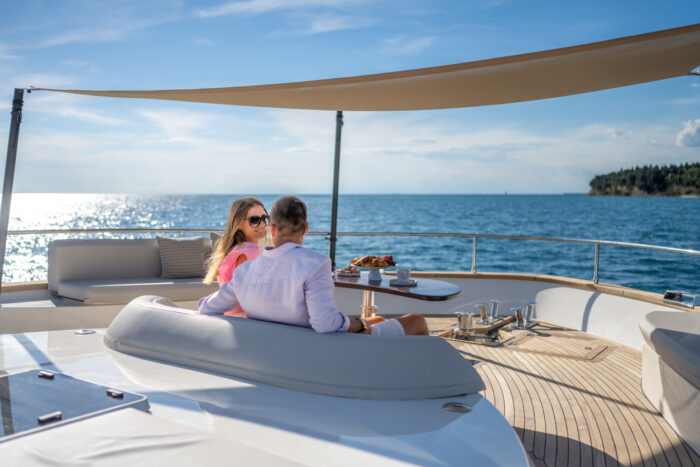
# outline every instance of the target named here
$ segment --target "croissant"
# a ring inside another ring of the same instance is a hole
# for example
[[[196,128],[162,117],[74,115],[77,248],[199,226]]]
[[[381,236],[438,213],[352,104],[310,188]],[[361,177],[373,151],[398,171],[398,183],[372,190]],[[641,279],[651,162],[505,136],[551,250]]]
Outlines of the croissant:
[[[368,255],[363,256],[355,258],[350,261],[350,263],[356,266],[365,267],[388,267],[391,263],[382,257],[380,256]]]

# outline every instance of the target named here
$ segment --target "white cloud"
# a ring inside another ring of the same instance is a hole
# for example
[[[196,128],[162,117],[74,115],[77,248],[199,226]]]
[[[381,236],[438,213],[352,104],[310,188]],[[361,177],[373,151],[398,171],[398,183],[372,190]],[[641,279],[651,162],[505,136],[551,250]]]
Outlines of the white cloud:
[[[233,2],[220,5],[199,11],[198,14],[201,17],[213,17],[237,14],[259,14],[268,12],[277,9],[284,8],[286,2],[279,0],[252,0],[248,1]]]
[[[614,139],[627,139],[627,135],[625,131],[617,128],[607,128],[606,130],[605,128],[605,133]]]
[[[119,118],[105,115],[99,111],[92,110],[87,103],[94,104],[95,102],[85,97],[61,93],[35,91],[30,95],[25,97],[25,108],[28,112],[58,115],[94,124],[114,126],[117,125],[122,125],[126,122]]]
[[[397,55],[411,55],[419,53],[429,47],[435,42],[436,38],[431,36],[416,38],[408,38],[405,36],[400,36],[398,37],[392,38],[385,41],[383,48],[386,52]]]
[[[671,103],[677,105],[696,105],[700,103],[700,97],[689,97],[685,98],[681,98],[672,100]]]
[[[164,135],[166,142],[193,142],[197,141],[195,134],[200,130],[207,127],[215,117],[209,114],[193,112],[180,109],[172,109],[168,110],[140,110],[135,113],[156,124]]]
[[[92,123],[96,123],[104,125],[119,125],[124,123],[124,121],[120,119],[101,115],[87,110],[70,107],[64,107],[56,112],[62,116],[68,117]]]
[[[42,48],[68,44],[72,43],[89,41],[92,42],[110,42],[120,40],[136,28],[126,26],[113,29],[96,29],[79,31],[75,31],[63,33],[37,41],[30,46],[26,46],[26,48]]]
[[[676,145],[683,147],[696,147],[700,146],[700,119],[697,119],[684,122],[684,127],[678,134],[676,138]]]
[[[84,26],[75,26],[74,18],[72,14],[69,20],[65,20],[61,23],[62,18],[53,18],[58,22],[50,27],[38,27],[32,40],[16,44],[5,44],[5,50],[22,50],[39,49],[69,44],[86,42],[90,43],[119,41],[129,36],[135,32],[180,19],[182,16],[174,6],[152,5],[157,11],[151,12],[141,6],[137,9],[131,10],[121,4],[116,6],[107,2],[100,4],[96,3],[92,5],[97,9],[104,7],[106,11],[100,11],[98,15],[86,13],[82,20],[85,24]],[[50,30],[53,34],[48,36],[44,35],[45,30]],[[69,22],[69,26],[62,24]],[[3,50],[0,46],[0,55]]]
[[[203,18],[231,15],[241,15],[254,16],[282,10],[289,10],[295,12],[322,8],[339,9],[345,9],[349,4],[366,2],[366,0],[343,1],[333,0],[251,0],[232,2],[199,11],[198,15]],[[308,21],[308,25],[293,33],[291,35],[307,35],[325,33],[335,31],[364,28],[373,23],[369,19],[355,16],[343,15],[334,10],[306,18],[295,18],[294,23]],[[277,32],[272,34],[278,36],[290,35],[290,32]]]
[[[209,46],[213,45],[216,43],[214,41],[204,38],[195,38],[194,40],[195,44]]]
[[[329,0],[249,0],[247,1],[237,1],[227,3],[199,11],[198,14],[201,17],[211,17],[240,14],[257,15],[266,13],[277,10],[288,9],[303,9],[317,7],[336,7],[345,5],[353,2],[349,1]]]
[[[347,16],[343,16],[326,14],[314,18],[308,28],[305,34],[314,34],[323,33],[341,30],[356,29],[366,27],[369,23],[360,19]]]
[[[10,53],[9,50],[9,46],[3,43],[0,43],[0,60],[16,60],[20,58],[19,56]]]
[[[68,59],[61,62],[61,65],[75,69],[82,73],[86,71],[92,73],[102,71],[102,68],[91,62],[80,60],[72,59]]]
[[[14,76],[11,80],[11,87],[19,87],[24,88],[32,86],[36,87],[55,88],[67,87],[76,83],[78,81],[73,77],[68,75],[54,74],[35,73],[31,74],[27,74]]]

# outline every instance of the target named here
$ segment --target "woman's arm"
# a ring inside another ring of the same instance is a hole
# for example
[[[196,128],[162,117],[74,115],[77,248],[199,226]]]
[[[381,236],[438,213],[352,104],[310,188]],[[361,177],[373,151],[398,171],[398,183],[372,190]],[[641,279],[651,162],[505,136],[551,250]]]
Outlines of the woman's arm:
[[[246,255],[236,250],[230,252],[218,266],[219,284],[222,286],[231,280],[235,269],[241,264],[247,260]],[[242,261],[240,257],[244,258]]]

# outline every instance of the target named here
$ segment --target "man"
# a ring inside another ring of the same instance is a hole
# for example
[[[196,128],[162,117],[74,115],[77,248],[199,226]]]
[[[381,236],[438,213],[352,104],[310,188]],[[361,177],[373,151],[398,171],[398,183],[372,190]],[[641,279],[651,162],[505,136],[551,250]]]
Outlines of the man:
[[[306,205],[297,197],[287,196],[276,201],[270,212],[271,223],[270,227],[274,248],[267,247],[257,259],[245,262],[236,269],[232,280],[224,284],[219,291],[199,301],[198,308],[201,314],[210,315],[222,314],[239,304],[250,318],[312,328],[317,332],[361,332],[377,335],[427,334],[427,327],[424,317],[417,315],[406,315],[398,318],[386,320],[380,317],[372,318],[371,323],[355,318],[349,318],[335,308],[330,258],[303,247],[303,238],[309,228]]]

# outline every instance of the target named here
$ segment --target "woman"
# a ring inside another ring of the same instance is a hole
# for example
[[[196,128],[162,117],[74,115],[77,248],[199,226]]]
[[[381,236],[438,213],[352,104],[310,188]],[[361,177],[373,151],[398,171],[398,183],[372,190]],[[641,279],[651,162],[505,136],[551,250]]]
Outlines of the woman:
[[[198,309],[201,315],[219,315],[241,303],[251,318],[310,328],[319,333],[336,332],[366,333],[377,336],[428,335],[427,321],[421,316],[413,314],[389,319],[378,317],[366,321],[355,317],[351,318],[336,309],[330,257],[303,247],[303,239],[309,228],[306,205],[297,197],[285,196],[272,205],[270,231],[275,248],[265,249],[258,260],[242,265],[231,281],[226,283],[216,292],[199,300]]]
[[[216,244],[215,248],[208,261],[208,271],[203,282],[210,284],[217,278],[220,286],[231,280],[235,269],[244,262],[258,257],[262,248],[269,243],[268,232],[269,216],[262,202],[252,196],[238,199],[232,203],[225,231],[223,235]],[[239,305],[224,314],[231,316],[247,317]]]

